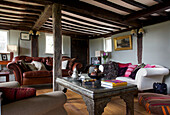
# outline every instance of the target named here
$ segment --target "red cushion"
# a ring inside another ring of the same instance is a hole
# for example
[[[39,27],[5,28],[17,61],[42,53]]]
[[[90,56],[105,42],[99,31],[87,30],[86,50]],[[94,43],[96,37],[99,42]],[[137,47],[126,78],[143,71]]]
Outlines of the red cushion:
[[[49,71],[27,71],[29,72],[24,72],[23,75],[24,78],[28,78],[37,77],[48,77],[52,76],[52,73]]]
[[[118,63],[119,68],[129,67],[127,66],[132,65],[132,63]]]
[[[2,92],[2,96],[3,100],[2,98],[2,104],[6,104],[12,102],[23,99],[30,97],[36,96],[36,92],[35,88],[14,88],[0,87],[0,92]]]

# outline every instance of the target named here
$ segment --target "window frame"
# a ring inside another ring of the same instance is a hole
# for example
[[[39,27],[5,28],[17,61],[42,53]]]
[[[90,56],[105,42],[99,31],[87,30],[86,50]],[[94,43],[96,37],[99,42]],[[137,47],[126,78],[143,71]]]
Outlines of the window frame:
[[[8,32],[7,33],[7,38],[6,43],[6,47],[4,51],[0,51],[2,53],[8,53],[7,48],[8,43],[9,45],[9,30],[4,30],[0,29],[0,31]],[[1,39],[0,42],[2,42]]]
[[[112,46],[113,46],[113,43],[112,43],[112,37],[108,37],[103,39],[104,40],[104,52],[112,52]],[[106,48],[106,46],[108,47],[107,45],[107,40],[110,40],[110,45],[108,49]],[[109,49],[109,50],[108,50]]]

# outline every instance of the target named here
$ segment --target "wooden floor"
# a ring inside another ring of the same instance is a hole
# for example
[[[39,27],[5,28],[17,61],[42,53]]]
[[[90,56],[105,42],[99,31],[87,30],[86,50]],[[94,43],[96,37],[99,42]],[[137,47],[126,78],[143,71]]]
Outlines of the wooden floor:
[[[69,90],[68,90],[66,94],[67,96],[67,103],[65,104],[65,108],[68,113],[68,115],[88,115],[88,112],[85,104],[81,96]],[[107,105],[107,107],[105,107],[104,112],[102,115],[125,115],[126,113],[126,111],[125,106],[126,108],[124,101],[117,96],[118,97],[113,97],[111,101]],[[138,104],[138,101],[136,96],[134,99],[134,105],[135,115],[151,115],[147,113],[143,107]],[[38,95],[45,93],[53,91],[51,90],[53,89],[49,87],[47,88],[36,88],[37,90],[37,95]]]

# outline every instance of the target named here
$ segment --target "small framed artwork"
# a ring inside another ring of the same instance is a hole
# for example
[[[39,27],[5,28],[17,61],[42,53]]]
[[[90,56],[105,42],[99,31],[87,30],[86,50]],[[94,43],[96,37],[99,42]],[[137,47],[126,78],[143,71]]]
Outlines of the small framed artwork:
[[[2,60],[3,61],[7,61],[8,60],[7,55],[8,54],[1,54]]]
[[[29,33],[25,32],[21,32],[20,34],[20,38],[21,40],[25,40],[29,41],[30,40],[30,36]]]
[[[131,35],[125,35],[127,36],[123,36],[115,38],[114,39],[114,47],[115,51],[124,50],[131,50],[132,48],[132,40]]]

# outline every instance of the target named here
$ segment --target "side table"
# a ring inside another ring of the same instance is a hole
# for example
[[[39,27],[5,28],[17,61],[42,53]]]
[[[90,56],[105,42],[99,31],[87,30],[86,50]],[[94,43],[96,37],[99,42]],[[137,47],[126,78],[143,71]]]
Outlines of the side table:
[[[6,76],[6,82],[9,82],[9,72],[0,72],[0,77],[5,76]]]

